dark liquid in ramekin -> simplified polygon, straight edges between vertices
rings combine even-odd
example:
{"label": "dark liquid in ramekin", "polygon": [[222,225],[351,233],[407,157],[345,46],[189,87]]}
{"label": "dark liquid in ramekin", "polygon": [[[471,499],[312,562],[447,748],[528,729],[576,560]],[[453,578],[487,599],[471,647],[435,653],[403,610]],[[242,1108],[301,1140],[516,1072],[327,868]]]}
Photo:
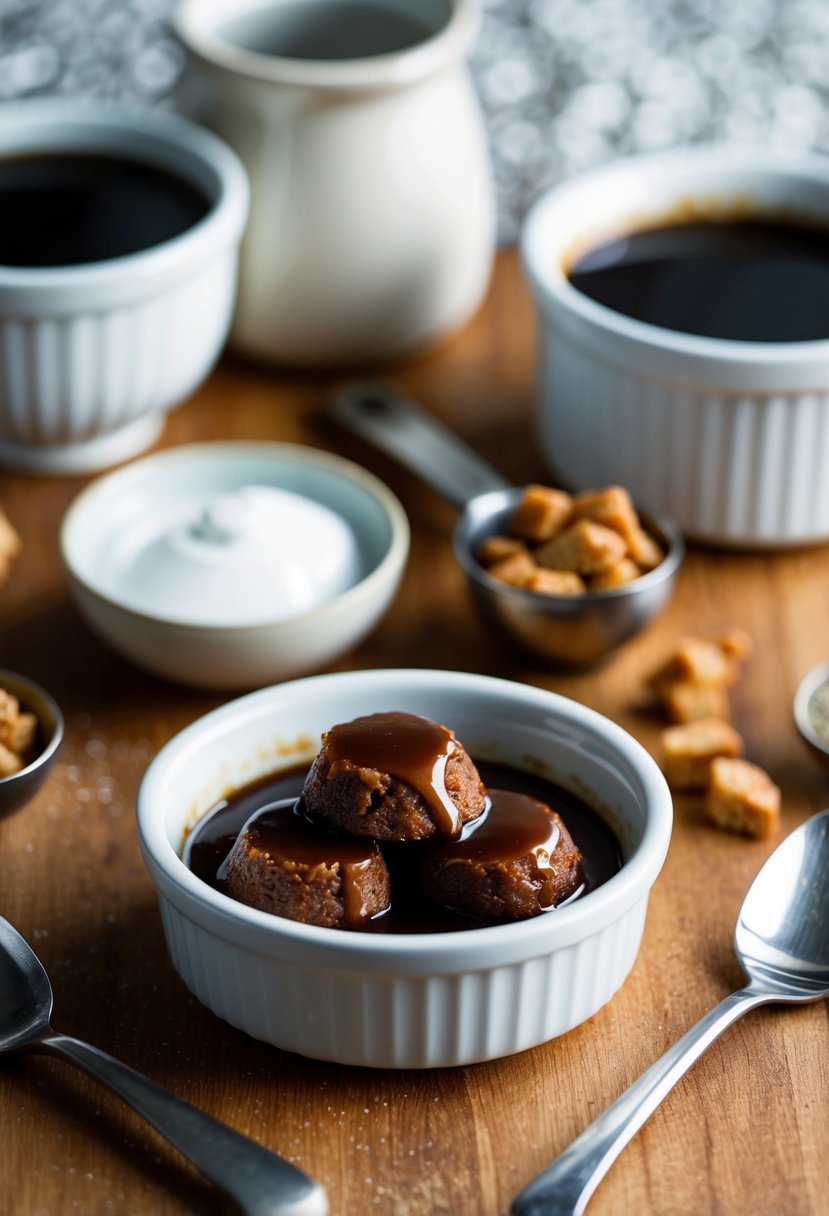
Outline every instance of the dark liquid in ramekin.
{"label": "dark liquid in ramekin", "polygon": [[575,258],[568,271],[569,282],[583,294],[618,313],[669,330],[713,338],[764,343],[809,341],[829,338],[829,227],[755,218],[678,223],[627,233],[596,245]]}
{"label": "dark liquid in ramekin", "polygon": [[211,206],[207,198],[185,179],[158,167],[116,156],[65,152],[37,154],[0,158],[0,265],[21,268],[65,267],[95,263],[148,249],[181,235],[206,216]]}

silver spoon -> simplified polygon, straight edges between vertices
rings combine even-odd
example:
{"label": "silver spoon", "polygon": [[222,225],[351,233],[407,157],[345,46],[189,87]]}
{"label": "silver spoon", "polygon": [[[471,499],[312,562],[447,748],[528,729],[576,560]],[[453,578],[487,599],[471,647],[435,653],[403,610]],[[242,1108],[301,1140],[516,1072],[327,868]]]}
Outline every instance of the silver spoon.
{"label": "silver spoon", "polygon": [[706,1015],[610,1106],[545,1170],[518,1195],[511,1208],[512,1216],[581,1216],[593,1192],[624,1147],[689,1068],[728,1026],[755,1006],[772,1002],[803,1004],[829,997],[829,808],[802,824],[777,847],[757,875],[744,901],[735,929],[735,951],[749,982]]}
{"label": "silver spoon", "polygon": [[328,1203],[324,1189],[299,1169],[201,1111],[104,1052],[81,1041],[55,1032],[50,1024],[54,996],[47,973],[30,947],[8,921],[0,917],[0,1053],[29,1049],[65,1058],[118,1094],[162,1134],[210,1180],[236,1202],[244,1216],[328,1216]]}

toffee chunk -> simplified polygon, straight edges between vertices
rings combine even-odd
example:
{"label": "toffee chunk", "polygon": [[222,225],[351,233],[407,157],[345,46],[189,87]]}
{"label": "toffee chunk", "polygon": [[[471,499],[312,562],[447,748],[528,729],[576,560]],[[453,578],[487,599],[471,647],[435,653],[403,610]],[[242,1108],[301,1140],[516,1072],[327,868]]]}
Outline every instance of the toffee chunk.
{"label": "toffee chunk", "polygon": [[404,712],[372,714],[334,727],[323,737],[322,746],[307,777],[303,792],[304,809],[312,820],[323,822],[343,832],[380,841],[410,841],[438,837],[456,840],[465,824],[478,817],[485,809],[485,793],[479,772],[451,730],[428,719]]}
{"label": "toffee chunk", "polygon": [[489,921],[528,919],[549,910],[575,894],[584,883],[580,852],[559,815],[544,804],[524,794],[503,790],[491,790],[487,815],[469,829],[459,841],[425,847],[420,873],[423,891],[430,899],[448,908]]}
{"label": "toffee chunk", "polygon": [[304,923],[334,928],[359,929],[388,909],[391,897],[389,873],[379,847],[371,841],[340,838],[315,828],[288,806],[272,808],[252,817],[243,828],[218,874],[226,893],[237,901],[269,913]]}

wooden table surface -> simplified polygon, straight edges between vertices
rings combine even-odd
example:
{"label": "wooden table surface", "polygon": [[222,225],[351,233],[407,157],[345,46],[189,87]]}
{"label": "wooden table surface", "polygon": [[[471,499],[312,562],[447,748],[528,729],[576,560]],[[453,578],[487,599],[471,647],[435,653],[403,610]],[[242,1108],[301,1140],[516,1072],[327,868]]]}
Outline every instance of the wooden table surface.
{"label": "wooden table surface", "polygon": [[[54,980],[57,1028],[104,1048],[308,1170],[328,1187],[333,1216],[361,1214],[492,1216],[507,1213],[512,1196],[703,1013],[741,982],[731,945],[734,919],[744,893],[773,844],[727,836],[701,823],[691,804],[677,798],[675,831],[665,867],[654,889],[641,953],[622,991],[584,1026],[542,1047],[495,1063],[419,1073],[363,1070],[310,1061],[255,1042],[224,1024],[190,996],[168,962],[154,892],[140,859],[134,820],[135,793],[148,760],[175,732],[227,698],[165,684],[132,667],[98,641],[75,614],[59,564],[57,534],[63,512],[88,478],[43,479],[2,474],[0,497],[23,538],[24,550],[0,596],[0,664],[37,678],[51,690],[66,713],[67,735],[57,763],[36,801],[0,825],[0,910],[31,940]],[[829,651],[829,546],[769,556],[690,549],[673,602],[662,617],[601,669],[575,675],[541,669],[507,654],[474,616],[448,543],[455,512],[408,475],[322,425],[317,410],[334,378],[281,373],[228,359],[190,401],[171,414],[160,445],[239,438],[296,441],[344,452],[381,475],[401,498],[411,520],[414,544],[403,587],[390,613],[368,640],[337,666],[345,669],[407,665],[480,671],[554,689],[602,711],[655,750],[658,726],[638,705],[643,681],[681,634],[739,625],[753,634],[757,650],[733,696],[734,717],[750,756],[763,762],[784,791],[783,833],[829,803],[829,777],[806,751],[792,724],[791,701],[798,679]],[[795,1214],[829,1212],[829,1030],[825,1003],[798,1009],[765,1007],[741,1021],[696,1065],[625,1152],[597,1192],[589,1211],[600,1214]],[[61,1062],[27,1054],[4,1061],[0,1076],[0,1216],[219,1212],[223,1205],[168,1146],[115,1098]],[[390,376],[521,484],[544,475],[533,439],[533,315],[513,254],[501,254],[489,299],[472,324],[441,349],[390,370]]]}

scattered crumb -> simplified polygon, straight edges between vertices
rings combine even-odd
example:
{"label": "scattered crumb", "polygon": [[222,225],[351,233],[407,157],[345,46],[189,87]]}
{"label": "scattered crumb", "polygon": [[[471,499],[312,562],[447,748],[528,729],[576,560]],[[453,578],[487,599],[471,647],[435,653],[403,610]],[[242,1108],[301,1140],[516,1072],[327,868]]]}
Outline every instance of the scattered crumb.
{"label": "scattered crumb", "polygon": [[650,678],[649,684],[657,702],[671,722],[680,723],[711,717],[730,718],[728,690],[741,676],[743,664],[751,652],[752,644],[748,634],[738,629],[732,629],[712,639],[689,636],[681,637],[666,660]]}
{"label": "scattered crumb", "polygon": [[777,832],[780,817],[781,791],[764,770],[751,762],[738,758],[717,757],[712,761],[704,808],[704,813],[709,822],[724,829],[757,838],[765,838]]}
{"label": "scattered crumb", "polygon": [[697,789],[704,790],[708,787],[711,763],[715,757],[736,757],[742,755],[744,741],[730,723],[717,718],[709,718],[693,722],[669,727],[662,731],[663,766],[666,778],[671,788],[679,790]]}
{"label": "scattered crumb", "polygon": [[753,640],[743,629],[732,628],[712,638],[681,637],[666,661],[650,678],[649,686],[667,721],[674,724],[662,730],[663,770],[671,789],[705,792],[703,815],[710,825],[756,838],[772,835],[779,828],[781,791],[766,772],[756,764],[742,758],[743,740],[731,724],[728,690],[742,674],[742,667],[753,651]]}
{"label": "scattered crumb", "polygon": [[661,700],[668,720],[673,723],[689,723],[708,718],[720,718],[726,720],[730,719],[730,705],[728,696],[724,687],[698,684],[692,681],[678,681],[665,685],[662,691]]}

